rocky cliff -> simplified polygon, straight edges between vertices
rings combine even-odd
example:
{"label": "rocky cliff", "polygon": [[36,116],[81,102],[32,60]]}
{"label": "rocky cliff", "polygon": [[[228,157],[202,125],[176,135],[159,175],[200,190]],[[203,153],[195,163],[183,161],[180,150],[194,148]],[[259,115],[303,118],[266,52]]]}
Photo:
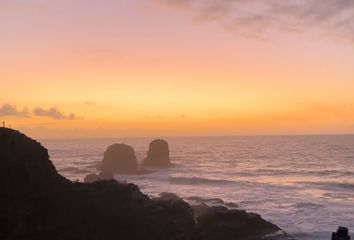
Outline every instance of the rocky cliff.
{"label": "rocky cliff", "polygon": [[[72,182],[59,175],[49,158],[47,150],[38,143],[17,131],[5,128],[0,128],[0,239],[5,240],[15,239],[38,240],[115,240],[136,240],[145,239],[164,240],[243,239],[247,235],[251,239],[265,239],[265,236],[281,230],[278,227],[248,213],[242,212],[243,218],[239,218],[235,212],[228,214],[227,209],[214,209],[207,207],[195,210],[180,198],[166,198],[151,199],[145,195],[133,184],[120,183],[114,180],[102,181],[87,183]],[[248,218],[252,218],[251,224],[243,221]],[[278,238],[287,236],[283,232]],[[261,228],[260,232],[251,228]],[[255,232],[250,235],[246,231]],[[241,231],[239,235],[236,231]]]}

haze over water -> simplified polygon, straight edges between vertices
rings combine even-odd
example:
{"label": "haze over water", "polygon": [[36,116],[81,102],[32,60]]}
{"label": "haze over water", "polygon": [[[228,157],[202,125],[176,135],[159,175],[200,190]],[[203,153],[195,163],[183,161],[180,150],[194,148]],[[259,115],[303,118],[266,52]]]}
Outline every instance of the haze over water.
{"label": "haze over water", "polygon": [[[274,223],[300,240],[317,239],[330,239],[330,231],[335,231],[337,226],[341,225],[354,229],[354,135],[334,135],[332,136],[287,136],[209,137],[166,138],[170,145],[171,159],[175,166],[171,169],[157,170],[150,174],[138,175],[116,175],[116,179],[136,183],[145,194],[156,196],[162,192],[173,192],[186,199],[195,196],[206,198],[219,198],[227,202],[233,202],[238,204],[240,208],[259,213],[266,219]],[[104,151],[110,144],[123,142],[133,146],[140,163],[146,155],[148,144],[153,139],[145,138],[126,138],[122,139],[51,140],[42,140],[43,145],[48,148],[51,159],[61,174],[73,180],[81,180],[89,173],[96,172],[95,166],[102,160]],[[209,200],[209,205],[214,202]]]}

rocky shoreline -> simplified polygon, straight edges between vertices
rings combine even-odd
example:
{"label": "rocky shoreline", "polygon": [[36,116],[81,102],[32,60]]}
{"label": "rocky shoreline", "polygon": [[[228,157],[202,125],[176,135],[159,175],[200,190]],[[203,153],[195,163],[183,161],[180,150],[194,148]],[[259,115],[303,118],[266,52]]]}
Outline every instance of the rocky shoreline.
{"label": "rocky shoreline", "polygon": [[133,240],[137,239],[172,240],[226,240],[293,239],[275,225],[262,219],[260,215],[236,209],[230,209],[220,206],[210,206],[203,204],[191,206],[174,194],[162,194],[159,198],[151,199],[142,193],[136,185],[109,180],[104,180],[90,183],[72,182],[59,175],[49,158],[48,151],[37,142],[17,131],[0,127],[0,239],[26,239],[30,240],[55,239],[66,240],[83,239],[88,240],[121,239]]}

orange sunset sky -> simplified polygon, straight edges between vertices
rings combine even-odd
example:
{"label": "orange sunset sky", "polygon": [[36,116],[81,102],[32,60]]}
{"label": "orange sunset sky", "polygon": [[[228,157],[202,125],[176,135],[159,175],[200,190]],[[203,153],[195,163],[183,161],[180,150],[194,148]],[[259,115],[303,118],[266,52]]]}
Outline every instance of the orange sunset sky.
{"label": "orange sunset sky", "polygon": [[279,0],[118,0],[0,0],[0,120],[34,137],[45,138],[124,137],[137,136],[242,135],[275,134],[345,134],[354,133],[354,1],[336,0],[283,1]]}

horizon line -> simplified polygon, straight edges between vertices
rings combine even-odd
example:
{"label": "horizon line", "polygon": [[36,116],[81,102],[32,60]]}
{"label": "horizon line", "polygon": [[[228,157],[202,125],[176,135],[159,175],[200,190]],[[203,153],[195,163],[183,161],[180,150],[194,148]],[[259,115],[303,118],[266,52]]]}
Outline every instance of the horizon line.
{"label": "horizon line", "polygon": [[74,138],[70,137],[56,138],[38,138],[38,140],[88,140],[97,139],[95,140],[102,139],[147,139],[151,138],[155,139],[172,138],[222,138],[245,137],[309,137],[314,136],[312,137],[339,136],[354,136],[354,133],[311,133],[307,134],[305,133],[302,133],[298,134],[250,134],[228,135],[185,135],[155,136],[128,136],[118,137],[120,136],[114,137],[80,137]]}

